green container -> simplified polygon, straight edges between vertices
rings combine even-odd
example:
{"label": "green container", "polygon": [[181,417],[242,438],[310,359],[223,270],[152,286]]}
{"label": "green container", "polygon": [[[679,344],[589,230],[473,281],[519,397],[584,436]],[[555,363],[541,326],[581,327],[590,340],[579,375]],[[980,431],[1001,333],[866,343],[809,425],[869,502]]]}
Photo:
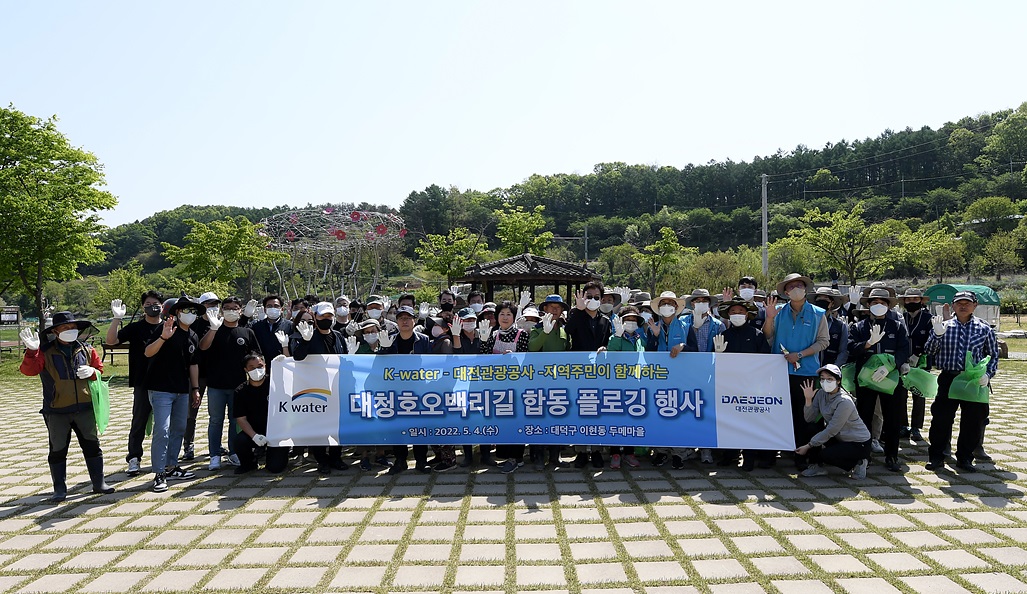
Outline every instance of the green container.
{"label": "green container", "polygon": [[[869,358],[862,368],[857,377],[858,385],[870,388],[889,395],[893,394],[899,382],[899,374],[896,368],[894,356],[889,354],[881,353]],[[879,382],[875,382],[872,377],[875,371],[882,365],[890,371],[884,379]]]}
{"label": "green container", "polygon": [[938,391],[938,377],[935,375],[923,369],[917,368],[912,368],[906,375],[902,376],[902,382],[905,387],[913,393],[928,399],[934,399]]}
{"label": "green container", "polygon": [[855,371],[856,365],[850,362],[842,366],[841,369],[842,376],[841,381],[842,388],[850,394],[854,394],[856,387],[856,375]]}

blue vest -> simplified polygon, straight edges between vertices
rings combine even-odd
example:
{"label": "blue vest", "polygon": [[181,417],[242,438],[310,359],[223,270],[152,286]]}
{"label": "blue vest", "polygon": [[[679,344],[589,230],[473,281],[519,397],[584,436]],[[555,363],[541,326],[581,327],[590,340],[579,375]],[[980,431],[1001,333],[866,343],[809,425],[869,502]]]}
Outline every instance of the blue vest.
{"label": "blue vest", "polygon": [[[691,328],[691,320],[690,316],[681,316],[683,317],[674,318],[666,328],[662,328],[660,334],[656,339],[658,351],[669,352],[673,346],[686,343],[689,332]],[[661,318],[661,327],[663,323]]]}
{"label": "blue vest", "polygon": [[[825,314],[825,310],[806,302],[798,316],[795,316],[789,302],[777,306],[778,313],[774,321],[775,335],[771,351],[776,354],[782,354],[782,344],[789,353],[797,353],[807,348],[815,342],[819,326]],[[789,374],[801,376],[816,376],[821,363],[817,354],[800,358],[800,366],[797,370],[793,365],[789,365]]]}

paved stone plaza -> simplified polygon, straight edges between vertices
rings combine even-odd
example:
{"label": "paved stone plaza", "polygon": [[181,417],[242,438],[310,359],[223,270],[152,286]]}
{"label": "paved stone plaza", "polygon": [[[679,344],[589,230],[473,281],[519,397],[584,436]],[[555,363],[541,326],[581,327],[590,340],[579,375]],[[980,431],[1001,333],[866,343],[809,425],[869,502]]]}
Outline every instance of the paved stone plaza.
{"label": "paved stone plaza", "polygon": [[[72,444],[68,501],[56,506],[41,503],[51,490],[37,380],[4,379],[0,392],[0,439],[4,453],[0,476],[0,592],[126,592],[217,590],[323,592],[579,592],[596,593],[779,592],[783,594],[922,592],[1027,592],[1027,425],[1026,376],[998,375],[987,440],[995,462],[974,475],[925,471],[926,443],[902,449],[906,474],[887,473],[880,464],[871,466],[868,479],[856,482],[840,474],[810,479],[795,477],[790,464],[750,473],[694,464],[681,471],[669,469],[537,472],[526,467],[507,477],[494,469],[423,476],[411,470],[396,477],[351,469],[322,479],[310,464],[292,468],[283,476],[206,471],[206,453],[191,466],[198,476],[158,495],[149,491],[152,475],[126,478],[124,457],[131,393],[124,386],[112,390],[112,425],[103,439],[109,478],[119,491],[109,496],[91,496],[79,448]],[[205,444],[206,414],[201,413],[197,443]]]}

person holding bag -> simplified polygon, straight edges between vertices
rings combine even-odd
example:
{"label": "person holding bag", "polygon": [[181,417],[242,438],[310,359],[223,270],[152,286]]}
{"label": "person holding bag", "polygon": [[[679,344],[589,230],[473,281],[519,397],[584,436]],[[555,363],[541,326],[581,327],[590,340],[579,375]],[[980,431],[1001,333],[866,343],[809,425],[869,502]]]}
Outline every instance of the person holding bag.
{"label": "person holding bag", "polygon": [[102,360],[93,348],[78,339],[84,331],[96,331],[91,321],[77,320],[71,312],[56,312],[52,320],[53,324],[44,334],[53,334],[53,340],[41,347],[39,337],[29,328],[22,330],[19,336],[26,349],[19,371],[26,376],[39,376],[42,382],[43,396],[42,414],[48,431],[49,445],[48,461],[54,490],[48,501],[57,502],[65,500],[67,495],[67,459],[72,431],[74,431],[82,451],[92,484],[92,493],[111,494],[116,490],[105,483],[103,468],[103,458],[97,433],[97,427],[89,381],[98,381],[103,368]]}

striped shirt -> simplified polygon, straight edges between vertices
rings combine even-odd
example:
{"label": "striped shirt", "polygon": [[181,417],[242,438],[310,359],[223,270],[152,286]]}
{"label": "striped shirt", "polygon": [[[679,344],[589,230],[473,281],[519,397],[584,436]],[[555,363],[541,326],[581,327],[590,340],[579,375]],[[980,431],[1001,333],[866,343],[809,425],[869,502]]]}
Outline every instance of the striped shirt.
{"label": "striped shirt", "polygon": [[992,377],[997,373],[999,351],[995,333],[987,323],[973,316],[966,324],[961,323],[954,317],[945,322],[945,333],[939,337],[932,331],[924,347],[924,352],[934,356],[933,364],[944,372],[964,372],[966,352],[971,352],[974,363],[978,363],[987,355],[992,356],[986,368],[988,375]]}

